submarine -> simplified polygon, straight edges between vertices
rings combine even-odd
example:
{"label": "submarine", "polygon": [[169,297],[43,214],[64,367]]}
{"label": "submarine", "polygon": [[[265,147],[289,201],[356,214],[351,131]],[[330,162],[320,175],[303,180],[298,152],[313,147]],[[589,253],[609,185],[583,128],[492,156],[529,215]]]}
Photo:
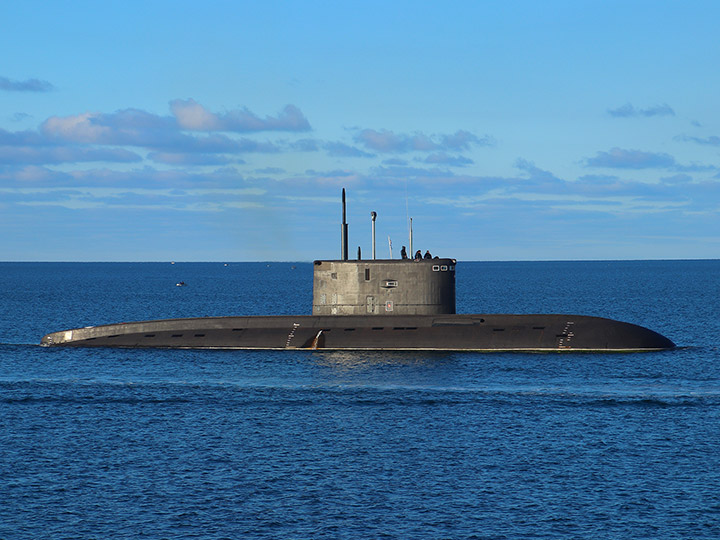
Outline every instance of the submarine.
{"label": "submarine", "polygon": [[313,264],[313,296],[312,315],[284,316],[228,316],[172,319],[115,323],[53,332],[44,336],[40,344],[46,347],[83,347],[284,350],[536,352],[645,352],[671,349],[676,346],[670,339],[645,327],[610,319],[592,316],[557,314],[456,314],[455,288],[457,260],[451,258],[375,259],[375,213],[371,213],[373,229],[372,260],[349,260],[348,255],[348,228],[344,188],[342,194],[341,258],[336,260],[316,260]]}

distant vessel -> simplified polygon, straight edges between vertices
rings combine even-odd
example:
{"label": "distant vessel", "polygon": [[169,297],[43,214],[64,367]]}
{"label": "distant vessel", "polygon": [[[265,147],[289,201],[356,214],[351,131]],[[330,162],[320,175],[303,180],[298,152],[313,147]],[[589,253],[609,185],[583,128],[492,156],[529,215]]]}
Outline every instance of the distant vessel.
{"label": "distant vessel", "polygon": [[649,329],[632,324],[598,317],[555,314],[456,314],[455,287],[456,260],[451,258],[375,260],[374,231],[375,215],[373,211],[373,260],[349,260],[345,194],[342,190],[341,260],[315,260],[313,267],[313,315],[287,316],[235,316],[191,318],[119,323],[54,332],[42,337],[42,346],[89,347],[235,349],[386,350],[577,352],[589,351],[616,352],[658,351],[676,347],[672,341]]}

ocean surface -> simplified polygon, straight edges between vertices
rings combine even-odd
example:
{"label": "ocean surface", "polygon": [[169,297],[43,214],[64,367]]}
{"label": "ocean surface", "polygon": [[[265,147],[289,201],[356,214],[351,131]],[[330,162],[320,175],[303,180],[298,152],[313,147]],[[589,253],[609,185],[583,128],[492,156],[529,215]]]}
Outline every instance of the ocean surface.
{"label": "ocean surface", "polygon": [[325,352],[58,349],[38,347],[41,336],[51,331],[121,321],[212,315],[310,314],[313,265],[304,263],[0,263],[0,539],[714,539],[720,536],[720,260],[697,261],[457,263],[458,313],[566,313],[604,316],[647,326],[671,338],[680,348],[658,353],[612,354],[337,353]]}

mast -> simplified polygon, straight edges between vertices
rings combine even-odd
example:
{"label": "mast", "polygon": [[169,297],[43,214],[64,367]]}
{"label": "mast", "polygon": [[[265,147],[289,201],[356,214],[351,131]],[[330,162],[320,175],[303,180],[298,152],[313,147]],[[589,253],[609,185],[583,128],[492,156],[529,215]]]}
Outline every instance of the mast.
{"label": "mast", "polygon": [[345,187],[342,190],[342,214],[341,237],[341,260],[348,261],[348,226],[346,218],[346,200]]}
{"label": "mast", "polygon": [[377,213],[374,211],[371,212],[372,228],[372,259],[375,260],[376,258],[376,237],[375,224],[377,216]]}
{"label": "mast", "polygon": [[410,258],[413,258],[414,254],[413,247],[413,237],[412,222],[412,218],[409,218],[409,254]]}

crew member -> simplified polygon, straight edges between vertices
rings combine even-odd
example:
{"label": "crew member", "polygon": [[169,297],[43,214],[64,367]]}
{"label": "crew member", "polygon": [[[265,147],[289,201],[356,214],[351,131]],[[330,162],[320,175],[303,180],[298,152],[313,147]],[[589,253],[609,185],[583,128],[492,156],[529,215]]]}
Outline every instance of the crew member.
{"label": "crew member", "polygon": [[405,246],[402,246],[401,251],[401,257],[402,259],[406,259],[408,258]]}
{"label": "crew member", "polygon": [[429,251],[430,250],[426,250],[424,257],[424,259],[432,259],[432,257]]}

